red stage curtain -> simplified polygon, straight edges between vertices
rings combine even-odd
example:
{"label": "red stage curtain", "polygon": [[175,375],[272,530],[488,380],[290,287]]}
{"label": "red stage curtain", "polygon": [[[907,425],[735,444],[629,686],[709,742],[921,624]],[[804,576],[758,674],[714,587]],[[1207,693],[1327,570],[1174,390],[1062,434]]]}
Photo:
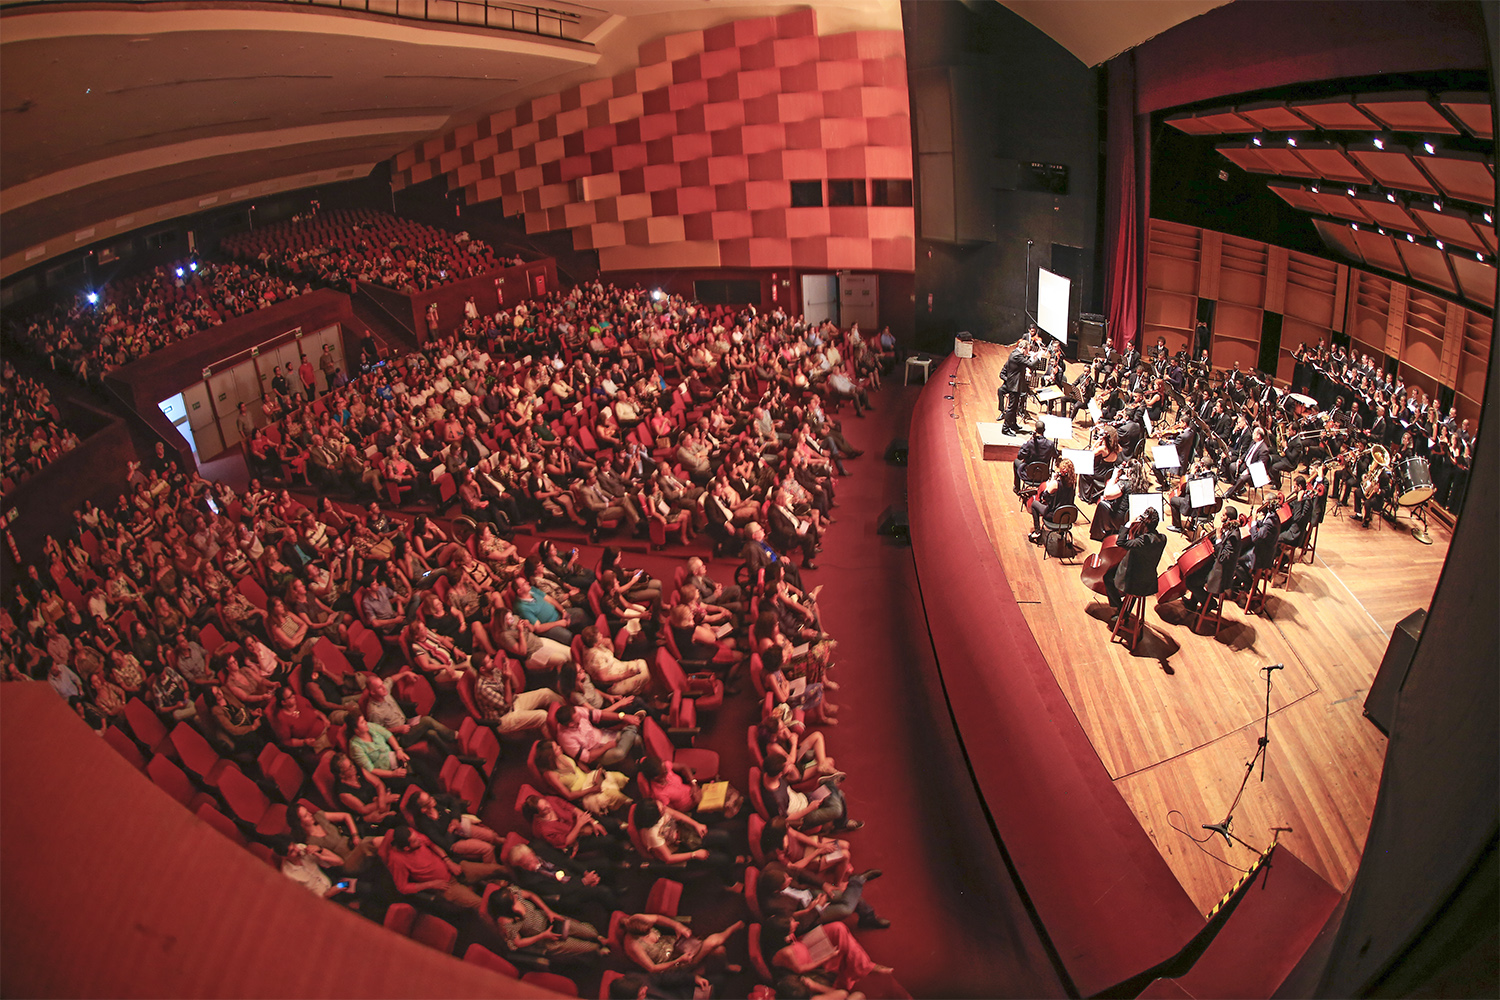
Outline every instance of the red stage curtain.
{"label": "red stage curtain", "polygon": [[1106,319],[1111,345],[1118,351],[1137,339],[1139,326],[1141,257],[1140,251],[1142,210],[1140,206],[1135,113],[1135,78],[1134,55],[1128,52],[1109,61],[1107,65],[1107,126],[1105,216]]}

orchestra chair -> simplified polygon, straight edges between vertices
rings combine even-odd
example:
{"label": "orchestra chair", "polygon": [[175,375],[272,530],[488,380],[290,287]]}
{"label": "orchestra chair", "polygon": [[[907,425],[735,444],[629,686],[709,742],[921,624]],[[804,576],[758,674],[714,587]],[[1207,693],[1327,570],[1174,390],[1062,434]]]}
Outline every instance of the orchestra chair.
{"label": "orchestra chair", "polygon": [[1078,548],[1072,537],[1072,526],[1076,523],[1079,513],[1078,508],[1072,504],[1056,509],[1049,517],[1042,520],[1043,533],[1042,542],[1044,562],[1054,544],[1058,545],[1067,544],[1066,555],[1059,554],[1058,559],[1065,561],[1077,554]]}
{"label": "orchestra chair", "polygon": [[1024,467],[1021,474],[1021,484],[1016,493],[1024,510],[1039,489],[1047,480],[1050,474],[1050,464],[1043,462],[1031,462]]}
{"label": "orchestra chair", "polygon": [[1274,565],[1255,570],[1249,589],[1245,592],[1244,609],[1247,614],[1257,614],[1269,617],[1265,605],[1265,599],[1276,567]]}
{"label": "orchestra chair", "polygon": [[[1273,586],[1289,587],[1292,571],[1295,565],[1301,561],[1307,549],[1307,542],[1300,546],[1283,543],[1279,543],[1271,582]],[[1279,574],[1280,580],[1278,585],[1276,578]]]}
{"label": "orchestra chair", "polygon": [[1213,594],[1207,594],[1203,603],[1196,615],[1192,629],[1196,634],[1202,634],[1203,627],[1210,622],[1213,624],[1213,636],[1217,637],[1225,621],[1223,614],[1225,603],[1223,595]]}
{"label": "orchestra chair", "polygon": [[1125,594],[1123,602],[1112,628],[1111,642],[1122,642],[1128,650],[1134,651],[1143,628],[1146,614],[1146,595]]}

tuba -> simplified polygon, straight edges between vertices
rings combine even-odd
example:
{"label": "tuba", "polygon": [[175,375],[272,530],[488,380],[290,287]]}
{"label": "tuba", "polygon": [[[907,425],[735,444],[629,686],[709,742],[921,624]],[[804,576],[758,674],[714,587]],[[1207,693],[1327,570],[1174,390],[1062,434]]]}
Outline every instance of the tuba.
{"label": "tuba", "polygon": [[1367,472],[1361,483],[1361,491],[1366,497],[1373,496],[1377,490],[1380,473],[1389,467],[1390,462],[1389,453],[1385,447],[1377,444],[1370,447],[1371,463]]}

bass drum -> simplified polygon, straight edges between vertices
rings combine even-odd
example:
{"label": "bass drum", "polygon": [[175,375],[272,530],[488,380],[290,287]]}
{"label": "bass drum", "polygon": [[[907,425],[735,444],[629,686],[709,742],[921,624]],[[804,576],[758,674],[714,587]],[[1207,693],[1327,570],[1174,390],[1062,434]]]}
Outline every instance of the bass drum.
{"label": "bass drum", "polygon": [[1430,498],[1435,492],[1429,461],[1419,456],[1410,456],[1397,461],[1398,491],[1397,503],[1401,506],[1417,506]]}

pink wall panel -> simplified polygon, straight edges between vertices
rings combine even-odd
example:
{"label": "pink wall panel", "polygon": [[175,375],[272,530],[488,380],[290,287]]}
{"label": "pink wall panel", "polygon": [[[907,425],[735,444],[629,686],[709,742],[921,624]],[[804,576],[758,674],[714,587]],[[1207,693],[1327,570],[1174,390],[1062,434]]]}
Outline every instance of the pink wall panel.
{"label": "pink wall panel", "polygon": [[791,249],[789,240],[752,238],[741,240],[730,240],[721,242],[721,262],[723,266],[740,267],[782,267],[791,266]]}
{"label": "pink wall panel", "polygon": [[647,142],[662,138],[678,132],[678,115],[669,112],[660,114],[644,115],[637,121],[640,132],[639,141]]}
{"label": "pink wall panel", "polygon": [[830,219],[830,233],[853,237],[867,237],[871,235],[870,225],[871,219],[869,209],[862,207],[850,207],[840,206],[827,209]]}
{"label": "pink wall panel", "polygon": [[670,164],[648,165],[643,168],[644,191],[651,192],[679,187],[682,179],[680,165],[675,163]]}
{"label": "pink wall panel", "polygon": [[780,38],[792,38],[800,36],[817,36],[816,11],[810,7],[802,7],[774,18],[776,36]]}
{"label": "pink wall panel", "polygon": [[915,240],[910,236],[893,239],[875,239],[871,241],[872,259],[872,266],[880,270],[913,271],[915,267]]}
{"label": "pink wall panel", "polygon": [[586,81],[578,87],[580,106],[588,107],[609,99],[614,96],[613,79],[607,78],[603,79]]}
{"label": "pink wall panel", "polygon": [[603,247],[623,245],[626,241],[624,224],[616,222],[594,223],[586,228],[573,229],[575,249],[597,249]]}
{"label": "pink wall panel", "polygon": [[706,30],[704,34],[705,48],[713,50],[748,46],[775,36],[776,32],[775,20],[769,17],[740,20]]}
{"label": "pink wall panel", "polygon": [[635,269],[658,270],[662,269],[681,270],[691,268],[718,268],[720,264],[719,244],[711,241],[674,243],[646,246],[629,245],[600,249],[599,254],[601,269],[607,271],[619,271]]}
{"label": "pink wall panel", "polygon": [[641,93],[666,86],[673,82],[672,65],[664,62],[640,67],[617,74],[613,79],[613,96],[619,97],[631,93]]}
{"label": "pink wall panel", "polygon": [[823,119],[789,124],[785,128],[786,147],[794,149],[820,149],[829,150],[846,147],[867,145],[868,135],[865,119]]}
{"label": "pink wall panel", "polygon": [[792,257],[792,266],[810,269],[826,269],[830,266],[827,243],[827,236],[803,238],[791,241]]}
{"label": "pink wall panel", "polygon": [[498,135],[503,132],[509,131],[516,124],[517,118],[515,109],[507,109],[489,115],[489,130],[491,135]]}
{"label": "pink wall panel", "polygon": [[417,149],[408,149],[399,153],[395,159],[395,169],[399,171],[408,171],[417,161]]}
{"label": "pink wall panel", "polygon": [[591,157],[585,155],[566,157],[562,160],[560,166],[560,179],[571,180],[586,176],[590,172],[592,162]]}
{"label": "pink wall panel", "polygon": [[784,219],[786,235],[793,238],[825,236],[835,233],[842,235],[855,235],[839,229],[832,224],[832,209],[825,207],[793,207],[774,211],[780,212]]}
{"label": "pink wall panel", "polygon": [[488,136],[478,139],[473,147],[474,158],[476,162],[489,159],[499,152],[499,140],[494,136]]}
{"label": "pink wall panel", "polygon": [[639,62],[643,65],[673,61],[687,57],[704,49],[704,32],[700,30],[667,36],[642,44],[639,48]]}
{"label": "pink wall panel", "polygon": [[751,215],[744,211],[715,211],[684,216],[686,239],[710,239],[722,241],[748,238],[755,234]]}
{"label": "pink wall panel", "polygon": [[750,212],[752,235],[756,237],[785,237],[789,236],[787,222],[787,209],[773,209]]}
{"label": "pink wall panel", "polygon": [[790,188],[787,183],[774,181],[750,181],[745,183],[746,208],[757,210],[772,208],[790,207]]}
{"label": "pink wall panel", "polygon": [[556,114],[562,109],[561,98],[560,94],[555,93],[536,97],[530,103],[532,121],[537,121],[543,118]]}
{"label": "pink wall panel", "polygon": [[575,228],[591,224],[597,221],[597,204],[593,202],[573,202],[563,206],[564,216],[564,225],[569,228]]}
{"label": "pink wall panel", "polygon": [[745,188],[748,181],[724,185],[716,185],[714,189],[716,196],[717,211],[744,211],[747,207]]}
{"label": "pink wall panel", "polygon": [[869,240],[853,237],[829,236],[828,241],[828,254],[827,267],[844,269],[868,269],[873,267],[873,253]]}
{"label": "pink wall panel", "polygon": [[618,175],[612,174],[601,174],[580,178],[578,182],[580,200],[596,200],[613,197],[620,193],[620,180]]}
{"label": "pink wall panel", "polygon": [[511,131],[512,141],[515,148],[519,149],[537,142],[540,137],[540,130],[537,122],[531,122],[524,124],[519,124]]}
{"label": "pink wall panel", "polygon": [[659,244],[680,242],[685,239],[684,219],[678,215],[665,217],[652,217],[635,220],[626,223],[626,242],[635,245]]}
{"label": "pink wall panel", "polygon": [[478,136],[478,126],[474,123],[470,123],[459,127],[453,132],[453,142],[456,148],[471,144],[477,140]]}
{"label": "pink wall panel", "polygon": [[904,57],[904,41],[900,31],[860,31],[822,36],[818,39],[820,58],[825,60],[872,59],[899,56]]}
{"label": "pink wall panel", "polygon": [[452,177],[453,183],[450,187],[454,186],[462,188],[466,188],[481,179],[481,165],[476,163],[461,166]]}
{"label": "pink wall panel", "polygon": [[911,126],[909,117],[904,113],[896,116],[869,118],[866,122],[868,140],[871,145],[886,147],[900,147],[911,148]]}
{"label": "pink wall panel", "polygon": [[456,170],[463,163],[461,150],[454,150],[442,153],[439,157],[437,167],[438,172],[445,173]]}
{"label": "pink wall panel", "polygon": [[716,190],[710,186],[685,186],[675,191],[676,213],[685,215],[697,212],[708,212],[716,210],[717,200]]}
{"label": "pink wall panel", "polygon": [[[701,127],[680,130],[687,133],[698,132],[711,132],[744,125],[749,119],[749,110],[746,102],[739,100],[722,102],[711,102],[701,105],[699,109],[689,109],[679,114],[679,125],[685,120],[682,116],[694,110],[701,110]],[[685,119],[690,122],[694,119]]]}
{"label": "pink wall panel", "polygon": [[534,147],[536,162],[541,163],[548,163],[560,160],[564,157],[564,140],[560,138],[540,140]]}

